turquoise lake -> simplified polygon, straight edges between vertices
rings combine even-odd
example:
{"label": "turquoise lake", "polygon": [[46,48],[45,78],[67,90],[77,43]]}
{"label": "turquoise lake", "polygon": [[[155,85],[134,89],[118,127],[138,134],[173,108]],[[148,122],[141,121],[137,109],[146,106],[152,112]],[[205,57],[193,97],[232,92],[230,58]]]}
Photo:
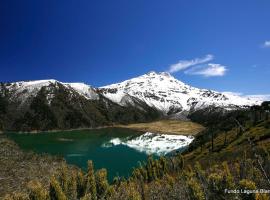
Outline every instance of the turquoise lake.
{"label": "turquoise lake", "polygon": [[67,163],[76,165],[85,170],[87,167],[87,160],[93,160],[95,169],[104,168],[108,169],[108,176],[109,180],[116,176],[127,176],[131,174],[133,168],[137,166],[139,161],[144,162],[147,158],[147,154],[133,149],[125,145],[120,145],[105,147],[104,145],[114,138],[130,138],[138,136],[142,134],[140,132],[128,129],[116,128],[105,128],[103,129],[91,130],[69,131],[48,133],[32,134],[9,134],[10,138],[14,140],[22,149],[34,151],[38,153],[48,153],[54,155],[60,155],[66,159]]}

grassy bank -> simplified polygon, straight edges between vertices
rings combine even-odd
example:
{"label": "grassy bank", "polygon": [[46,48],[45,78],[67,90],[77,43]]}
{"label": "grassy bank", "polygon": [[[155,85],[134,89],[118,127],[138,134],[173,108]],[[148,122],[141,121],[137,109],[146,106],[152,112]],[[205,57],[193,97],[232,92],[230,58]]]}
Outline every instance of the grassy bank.
{"label": "grassy bank", "polygon": [[204,129],[204,127],[199,124],[189,121],[169,120],[162,120],[153,122],[145,123],[139,123],[124,125],[115,125],[115,127],[129,128],[132,129],[145,132],[150,132],[166,134],[170,134],[189,135],[195,135]]}
{"label": "grassy bank", "polygon": [[31,152],[26,152],[20,149],[17,144],[9,139],[2,133],[0,136],[0,199],[7,193],[15,192],[19,192],[26,191],[28,182],[31,180],[37,180],[46,186],[48,186],[50,177],[58,171],[62,164],[66,162],[61,158],[57,157],[48,155],[42,155]]}

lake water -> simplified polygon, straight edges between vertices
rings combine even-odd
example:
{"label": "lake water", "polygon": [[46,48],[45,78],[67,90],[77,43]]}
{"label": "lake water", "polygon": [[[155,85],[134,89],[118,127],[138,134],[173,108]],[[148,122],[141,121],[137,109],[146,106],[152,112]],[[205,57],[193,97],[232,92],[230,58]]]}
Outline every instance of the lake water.
{"label": "lake water", "polygon": [[104,168],[108,169],[108,176],[109,180],[118,175],[127,177],[131,173],[133,168],[137,166],[139,161],[144,162],[147,158],[148,154],[155,154],[155,158],[161,154],[165,154],[180,147],[187,146],[192,140],[192,138],[181,138],[181,136],[175,136],[153,135],[149,133],[145,134],[134,130],[119,128],[103,128],[105,129],[57,132],[52,133],[30,134],[9,134],[10,138],[14,140],[22,149],[28,150],[32,150],[39,153],[46,153],[63,156],[69,164],[73,164],[78,166],[85,170],[87,167],[87,160],[93,160],[95,169]]}

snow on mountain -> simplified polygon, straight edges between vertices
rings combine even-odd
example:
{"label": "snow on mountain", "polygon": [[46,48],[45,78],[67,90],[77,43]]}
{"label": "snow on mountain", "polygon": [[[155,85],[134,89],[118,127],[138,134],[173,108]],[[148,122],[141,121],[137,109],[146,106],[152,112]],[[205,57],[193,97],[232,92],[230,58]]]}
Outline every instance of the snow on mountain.
{"label": "snow on mountain", "polygon": [[47,99],[49,103],[54,96],[53,92],[52,87],[59,87],[59,84],[69,89],[73,90],[87,99],[98,99],[99,97],[95,90],[95,89],[90,86],[83,83],[63,83],[59,81],[53,79],[49,79],[47,80],[25,81],[23,81],[11,83],[6,84],[6,87],[8,90],[12,95],[12,99],[15,100],[19,100],[23,102],[29,98],[29,97],[33,97],[37,95],[37,94],[44,86],[48,93]]}
{"label": "snow on mountain", "polygon": [[23,102],[28,98],[31,97],[36,96],[42,87],[47,87],[52,84],[56,84],[57,81],[52,79],[50,79],[48,80],[27,81],[23,81],[11,83],[6,84],[6,87],[8,90],[12,95],[11,99],[15,100],[19,100]]}
{"label": "snow on mountain", "polygon": [[193,110],[196,110],[210,106],[223,107],[227,109],[238,107],[249,106],[260,103],[261,102],[252,100],[235,95],[229,94],[225,94],[211,90],[203,89],[196,88],[188,85],[176,79],[168,73],[164,72],[159,73],[153,72],[148,72],[150,73],[118,83],[102,87],[100,89],[104,96],[117,103],[121,105],[125,105],[125,101],[122,100],[127,96],[132,96],[139,99],[143,101],[150,106],[156,108],[164,113],[169,115],[179,113],[185,111],[189,112]]}
{"label": "snow on mountain", "polygon": [[139,104],[135,102],[144,102],[149,106],[158,109],[166,115],[175,115],[201,109],[210,106],[222,107],[228,109],[233,109],[237,107],[252,106],[250,105],[262,103],[260,101],[228,93],[222,93],[211,90],[195,88],[184,83],[176,79],[168,73],[164,72],[159,73],[153,72],[146,73],[147,74],[118,83],[102,87],[97,89],[83,83],[64,83],[53,79],[33,81],[24,81],[5,84],[5,86],[12,95],[11,99],[20,100],[23,102],[30,97],[36,96],[40,89],[44,87],[47,91],[48,96],[47,97],[48,102],[50,103],[54,96],[54,88],[58,88],[60,85],[69,89],[71,93],[75,92],[87,99],[94,100],[99,99],[99,93],[103,94],[107,98],[116,103],[123,106],[135,106]]}
{"label": "snow on mountain", "polygon": [[99,98],[98,94],[96,93],[95,89],[88,85],[83,83],[63,83],[66,87],[70,87],[83,96],[88,99],[95,100]]}

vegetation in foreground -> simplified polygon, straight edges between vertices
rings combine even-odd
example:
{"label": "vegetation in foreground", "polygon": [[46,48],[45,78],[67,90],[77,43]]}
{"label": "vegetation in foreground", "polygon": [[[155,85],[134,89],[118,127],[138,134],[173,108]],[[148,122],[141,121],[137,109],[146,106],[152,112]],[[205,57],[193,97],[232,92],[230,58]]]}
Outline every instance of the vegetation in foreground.
{"label": "vegetation in foreground", "polygon": [[200,124],[189,121],[169,120],[159,120],[159,121],[144,123],[139,123],[124,125],[117,125],[115,126],[120,127],[134,129],[139,131],[148,132],[160,133],[167,134],[171,134],[190,135],[195,135],[204,129],[204,127]]}
{"label": "vegetation in foreground", "polygon": [[[85,173],[79,170],[68,170],[67,166],[62,166],[61,172],[51,177],[50,185],[48,189],[38,182],[33,181],[28,184],[28,193],[16,193],[10,194],[5,197],[6,200],[22,199],[33,200],[43,200],[47,199],[56,200],[78,199],[85,200],[110,199],[114,200],[124,199],[128,200],[169,199],[210,200],[233,199],[248,199],[265,200],[270,199],[269,194],[265,193],[253,193],[261,189],[270,190],[270,184],[269,178],[270,172],[270,122],[269,118],[270,102],[250,109],[252,110],[231,112],[225,116],[216,116],[211,119],[202,119],[208,128],[198,135],[194,143],[187,151],[182,154],[177,154],[172,157],[165,157],[155,160],[150,157],[147,162],[134,170],[132,175],[129,179],[116,178],[112,184],[108,184],[106,168],[95,171],[91,161],[88,162],[88,171]],[[250,193],[226,193],[227,190],[240,191],[250,191]]]}
{"label": "vegetation in foreground", "polygon": [[3,135],[0,134],[0,198],[1,200],[6,193],[17,192],[27,192],[27,186],[28,182],[36,178],[45,188],[49,186],[50,177],[58,171],[65,162],[62,158],[57,157],[48,155],[39,155],[35,153],[31,152],[25,152],[20,149],[16,143],[7,138]]}

